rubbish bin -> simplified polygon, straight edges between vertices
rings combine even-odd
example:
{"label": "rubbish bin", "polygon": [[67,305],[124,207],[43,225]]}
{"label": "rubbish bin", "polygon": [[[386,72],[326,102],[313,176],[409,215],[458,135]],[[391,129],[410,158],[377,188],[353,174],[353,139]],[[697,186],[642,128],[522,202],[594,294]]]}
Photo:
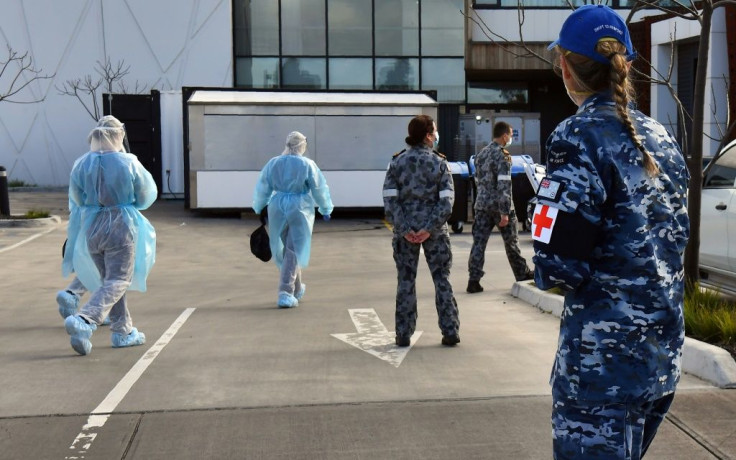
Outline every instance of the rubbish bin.
{"label": "rubbish bin", "polygon": [[453,179],[454,185],[454,203],[451,215],[448,221],[454,233],[462,233],[464,224],[468,219],[468,192],[469,170],[467,162],[448,162]]}

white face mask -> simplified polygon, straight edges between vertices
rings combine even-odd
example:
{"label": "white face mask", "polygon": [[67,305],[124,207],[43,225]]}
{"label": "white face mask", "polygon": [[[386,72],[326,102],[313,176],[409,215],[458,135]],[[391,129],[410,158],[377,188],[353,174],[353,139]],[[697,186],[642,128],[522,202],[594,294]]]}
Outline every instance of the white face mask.
{"label": "white face mask", "polygon": [[435,139],[433,144],[435,149],[437,147],[439,143],[440,136],[438,131],[436,131],[435,134]]}
{"label": "white face mask", "polygon": [[504,146],[506,148],[510,147],[512,144],[513,139],[511,136],[508,141]]}

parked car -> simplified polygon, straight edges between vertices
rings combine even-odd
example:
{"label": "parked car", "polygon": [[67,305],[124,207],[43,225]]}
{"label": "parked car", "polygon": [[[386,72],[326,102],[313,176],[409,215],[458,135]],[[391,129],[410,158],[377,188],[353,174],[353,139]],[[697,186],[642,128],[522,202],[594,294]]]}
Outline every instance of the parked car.
{"label": "parked car", "polygon": [[736,295],[736,197],[736,141],[732,141],[724,148],[721,155],[705,168],[702,193],[701,218],[700,229],[701,235],[699,256],[701,285],[717,289],[726,294]]}

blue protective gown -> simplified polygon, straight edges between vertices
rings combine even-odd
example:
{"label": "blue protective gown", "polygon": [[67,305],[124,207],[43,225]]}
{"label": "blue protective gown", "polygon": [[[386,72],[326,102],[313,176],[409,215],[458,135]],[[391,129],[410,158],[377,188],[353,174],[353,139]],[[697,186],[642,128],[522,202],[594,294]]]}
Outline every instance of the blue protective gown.
{"label": "blue protective gown", "polygon": [[261,172],[254,191],[253,208],[258,215],[268,205],[270,244],[275,263],[280,268],[283,262],[284,244],[280,236],[287,227],[293,241],[299,267],[308,267],[311,249],[311,238],[315,214],[314,209],[317,205],[322,216],[331,214],[334,208],[325,178],[315,162],[297,154],[290,153],[271,158]]}
{"label": "blue protective gown", "polygon": [[135,247],[135,259],[130,290],[145,291],[147,277],[155,261],[156,235],[153,226],[139,211],[149,208],[157,196],[157,187],[151,175],[133,154],[117,152],[87,152],[75,162],[70,176],[69,195],[70,216],[69,220],[67,249],[64,256],[62,270],[64,277],[75,271],[77,276],[89,290],[95,290],[102,286],[100,272],[90,256],[87,242],[92,226],[98,233],[101,229],[114,238],[127,238],[132,236]]}

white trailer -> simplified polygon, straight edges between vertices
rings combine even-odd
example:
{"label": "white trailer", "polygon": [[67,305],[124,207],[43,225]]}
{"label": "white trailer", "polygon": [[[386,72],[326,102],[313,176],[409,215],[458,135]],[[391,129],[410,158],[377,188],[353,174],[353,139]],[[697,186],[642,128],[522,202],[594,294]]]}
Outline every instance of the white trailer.
{"label": "white trailer", "polygon": [[195,91],[187,101],[188,119],[188,157],[189,205],[190,209],[248,208],[252,206],[253,191],[260,171],[269,159],[283,151],[287,133],[298,130],[308,138],[307,157],[315,160],[327,179],[335,206],[346,208],[382,207],[382,186],[386,169],[393,153],[404,149],[408,123],[414,115],[425,114],[437,118],[437,102],[424,93],[368,93],[225,91],[208,89]]}

